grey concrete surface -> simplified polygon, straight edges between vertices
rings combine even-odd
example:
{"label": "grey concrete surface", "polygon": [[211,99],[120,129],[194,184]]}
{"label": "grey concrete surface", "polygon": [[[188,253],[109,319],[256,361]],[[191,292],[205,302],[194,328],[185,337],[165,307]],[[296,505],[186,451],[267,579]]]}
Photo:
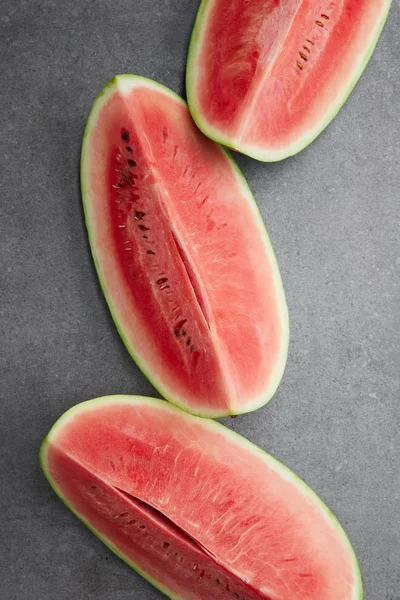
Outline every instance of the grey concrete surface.
{"label": "grey concrete surface", "polygon": [[[186,50],[198,2],[186,0],[69,0],[3,0],[0,7],[0,262],[0,394],[1,459],[0,506],[0,598],[6,600],[156,600],[162,596],[104,547],[55,497],[40,472],[37,459],[39,444],[54,421],[69,407],[88,398],[111,393],[157,394],[129,357],[113,326],[93,269],[83,221],[78,178],[78,165],[82,132],[93,99],[108,79],[116,73],[135,72],[156,79],[182,94]],[[400,600],[400,501],[399,308],[400,72],[399,1],[395,1],[386,27],[368,68],[343,110],[318,140],[298,156],[278,164],[264,165],[243,157],[237,158],[254,192],[271,235],[280,264],[291,314],[291,347],[286,373],[275,398],[263,409],[227,423],[289,465],[312,486],[338,516],[352,540],[361,565],[367,600]]]}

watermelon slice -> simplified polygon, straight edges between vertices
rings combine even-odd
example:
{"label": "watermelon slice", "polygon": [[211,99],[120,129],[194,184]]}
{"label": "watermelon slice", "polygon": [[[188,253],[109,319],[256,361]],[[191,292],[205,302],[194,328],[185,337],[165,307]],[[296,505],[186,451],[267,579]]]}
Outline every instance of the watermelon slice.
{"label": "watermelon slice", "polygon": [[88,121],[83,143],[81,180],[87,226],[96,268],[114,320],[130,353],[155,386],[167,399],[198,415],[219,416],[254,410],[268,401],[276,390],[284,369],[288,343],[288,315],[278,267],[260,215],[247,185],[235,164],[222,148],[209,140],[197,129],[183,100],[165,87],[140,77],[124,75],[113,78],[96,100]]}
{"label": "watermelon slice", "polygon": [[276,161],[297,153],[314,140],[338,112],[352,90],[371,56],[389,11],[391,0],[343,0],[337,1],[293,0],[202,0],[190,45],[187,68],[187,91],[189,107],[198,126],[212,139],[262,161]]}
{"label": "watermelon slice", "polygon": [[342,528],[320,499],[284,465],[242,437],[214,421],[192,416],[160,400],[130,396],[113,396],[85,402],[69,410],[54,426],[42,444],[40,455],[43,471],[55,491],[71,510],[118,555],[172,599],[191,600],[359,600],[362,596],[362,585],[356,557]]}

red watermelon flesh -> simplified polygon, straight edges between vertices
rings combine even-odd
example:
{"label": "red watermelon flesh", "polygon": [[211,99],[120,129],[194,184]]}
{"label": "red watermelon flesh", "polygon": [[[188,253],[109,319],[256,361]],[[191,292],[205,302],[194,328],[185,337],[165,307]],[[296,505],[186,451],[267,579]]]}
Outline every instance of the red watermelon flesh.
{"label": "red watermelon flesh", "polygon": [[224,150],[204,136],[195,126],[185,103],[168,89],[153,82],[136,76],[120,76],[113,79],[96,101],[88,122],[82,150],[82,188],[86,218],[93,255],[103,289],[115,321],[128,349],[139,365],[166,398],[194,413],[212,416],[241,413],[258,408],[272,396],[283,373],[288,346],[288,326],[287,311],[277,263],[259,213],[244,179]]}
{"label": "red watermelon flesh", "polygon": [[202,0],[190,46],[187,70],[187,88],[189,107],[200,128],[213,139],[256,158],[268,161],[279,160],[300,151],[315,138],[335,115],[348,96],[369,60],[387,16],[391,0],[342,0],[338,1],[304,0]]}
{"label": "red watermelon flesh", "polygon": [[70,410],[57,422],[42,445],[41,462],[45,475],[61,499],[116,553],[171,598],[186,600],[242,599],[247,600],[359,600],[362,596],[361,580],[356,559],[348,540],[339,524],[319,498],[285,466],[243,438],[216,422],[191,416],[162,401],[130,396],[115,396],[86,402]]}

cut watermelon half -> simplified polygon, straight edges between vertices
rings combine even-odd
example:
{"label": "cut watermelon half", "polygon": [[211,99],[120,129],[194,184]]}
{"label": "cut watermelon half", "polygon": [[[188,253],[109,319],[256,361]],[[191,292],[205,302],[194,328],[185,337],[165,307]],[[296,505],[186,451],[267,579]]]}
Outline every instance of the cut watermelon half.
{"label": "cut watermelon half", "polygon": [[202,0],[190,45],[187,67],[187,92],[189,107],[196,122],[207,136],[225,145],[262,161],[277,161],[299,152],[317,137],[337,113],[349,95],[365,67],[374,49],[390,8],[391,0],[346,0],[334,1],[298,0]]}
{"label": "cut watermelon half", "polygon": [[54,426],[42,444],[40,458],[43,471],[55,491],[71,510],[118,555],[172,599],[189,600],[361,600],[362,586],[356,557],[342,528],[323,503],[306,484],[281,463],[242,437],[214,421],[194,417],[160,400],[129,396],[113,396],[85,402],[68,411]]}
{"label": "cut watermelon half", "polygon": [[278,266],[260,215],[245,180],[232,160],[223,149],[204,136],[195,125],[183,100],[165,87],[140,77],[127,75],[114,78],[97,98],[89,118],[83,142],[81,180],[86,221],[94,260],[105,296],[118,329],[130,353],[155,386],[167,399],[196,414],[218,416],[254,410],[268,401],[276,390],[284,369],[288,343],[288,315]]}

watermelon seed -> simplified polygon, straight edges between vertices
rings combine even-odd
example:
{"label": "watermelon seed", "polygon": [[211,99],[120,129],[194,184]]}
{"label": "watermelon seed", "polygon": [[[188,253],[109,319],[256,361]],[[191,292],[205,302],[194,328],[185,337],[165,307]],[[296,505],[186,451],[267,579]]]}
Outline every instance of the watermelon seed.
{"label": "watermelon seed", "polygon": [[142,231],[148,231],[150,228],[143,225],[139,225],[138,228]]}
{"label": "watermelon seed", "polygon": [[138,220],[142,220],[143,218],[146,214],[146,213],[139,211],[135,211],[135,219]]}
{"label": "watermelon seed", "polygon": [[148,250],[145,252],[149,255],[155,255],[155,254],[152,250]]}
{"label": "watermelon seed", "polygon": [[217,585],[218,584],[220,584],[221,583],[219,579],[220,578],[216,578]]}
{"label": "watermelon seed", "polygon": [[207,196],[205,196],[203,200],[198,204],[199,207],[203,206],[203,205],[207,200],[209,198],[208,194]]}
{"label": "watermelon seed", "polygon": [[136,522],[136,520],[132,519],[128,522],[128,525],[135,524]]}
{"label": "watermelon seed", "polygon": [[129,153],[132,153],[133,151],[131,147],[129,146],[127,146],[126,149]]}
{"label": "watermelon seed", "polygon": [[168,549],[170,544],[168,542],[164,542],[163,547],[164,549]]}
{"label": "watermelon seed", "polygon": [[91,485],[92,490],[93,489],[97,489],[97,486],[95,485]]}
{"label": "watermelon seed", "polygon": [[321,17],[327,20],[328,20],[330,19],[328,15],[324,14],[321,14]]}
{"label": "watermelon seed", "polygon": [[178,149],[178,147],[176,144],[174,147],[173,159],[175,159]]}
{"label": "watermelon seed", "polygon": [[145,529],[145,525],[140,525],[140,529],[143,530]]}
{"label": "watermelon seed", "polygon": [[235,596],[238,598],[240,598],[240,595],[236,592],[235,591]]}
{"label": "watermelon seed", "polygon": [[166,277],[164,277],[159,279],[155,282],[159,285],[161,285],[167,282],[168,280],[168,278]]}
{"label": "watermelon seed", "polygon": [[199,581],[201,581],[201,580],[204,576],[205,575],[205,571],[203,570],[201,570],[199,578]]}
{"label": "watermelon seed", "polygon": [[184,328],[182,331],[182,335],[184,338],[187,334],[186,330]]}
{"label": "watermelon seed", "polygon": [[134,160],[130,159],[128,159],[128,162],[127,160],[129,166],[133,167],[136,166],[136,162]]}
{"label": "watermelon seed", "polygon": [[187,340],[186,344],[188,347],[191,343],[191,337],[189,336]]}
{"label": "watermelon seed", "polygon": [[312,45],[314,45],[314,42],[310,41],[312,40],[307,39],[306,41],[310,43]]}
{"label": "watermelon seed", "polygon": [[306,62],[308,61],[307,57],[303,52],[299,52],[300,57]]}
{"label": "watermelon seed", "polygon": [[174,333],[176,337],[179,337],[181,330],[183,326],[187,321],[187,319],[183,319],[176,325],[174,329]]}
{"label": "watermelon seed", "polygon": [[188,166],[186,166],[184,170],[183,175],[186,175],[188,168]]}
{"label": "watermelon seed", "polygon": [[316,23],[319,27],[324,27],[324,24],[320,21],[317,20]]}
{"label": "watermelon seed", "polygon": [[121,136],[124,141],[128,141],[129,139],[129,133],[128,131],[124,131]]}
{"label": "watermelon seed", "polygon": [[193,565],[193,570],[197,570],[198,569],[198,565],[196,564]]}
{"label": "watermelon seed", "polygon": [[303,49],[304,49],[309,53],[311,53],[310,49],[308,47],[304,46],[303,45]]}
{"label": "watermelon seed", "polygon": [[116,516],[115,514],[113,518],[115,519],[118,519],[119,517],[118,513]]}

